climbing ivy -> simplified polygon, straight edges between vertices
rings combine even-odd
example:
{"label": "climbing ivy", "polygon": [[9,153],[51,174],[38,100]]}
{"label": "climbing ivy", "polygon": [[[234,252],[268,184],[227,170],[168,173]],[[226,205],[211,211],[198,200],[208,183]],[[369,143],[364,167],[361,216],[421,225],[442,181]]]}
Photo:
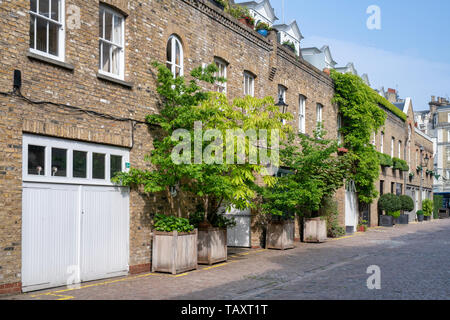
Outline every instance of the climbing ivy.
{"label": "climbing ivy", "polygon": [[375,185],[380,173],[380,160],[374,145],[371,144],[371,137],[384,125],[386,118],[386,114],[380,106],[389,103],[363,82],[358,76],[350,74],[341,74],[332,69],[331,76],[335,84],[335,94],[333,100],[339,107],[340,113],[342,117],[342,126],[340,131],[344,139],[343,144],[349,151],[349,155],[352,159],[352,170],[349,178],[355,181],[356,190],[360,201],[366,203],[371,203],[378,195]]}

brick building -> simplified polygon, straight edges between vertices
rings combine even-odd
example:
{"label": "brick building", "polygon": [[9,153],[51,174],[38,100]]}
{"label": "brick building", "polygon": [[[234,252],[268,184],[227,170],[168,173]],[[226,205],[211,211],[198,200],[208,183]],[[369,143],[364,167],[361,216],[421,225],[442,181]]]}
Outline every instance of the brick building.
{"label": "brick building", "polygon": [[[331,104],[333,85],[329,76],[313,67],[279,44],[274,31],[266,39],[206,1],[192,0],[142,1],[107,0],[103,1],[59,0],[19,0],[0,2],[0,22],[4,29],[1,46],[0,92],[0,222],[0,293],[22,290],[31,290],[65,284],[68,277],[82,281],[150,270],[151,245],[150,214],[164,211],[166,203],[164,195],[149,196],[113,186],[109,179],[114,172],[129,167],[145,167],[144,155],[151,150],[153,131],[143,122],[147,114],[158,112],[158,99],[151,61],[167,62],[175,73],[187,75],[194,67],[215,61],[224,67],[228,81],[223,89],[229,98],[251,94],[257,97],[277,96],[281,87],[284,92],[289,111],[296,117],[293,126],[306,133],[311,133],[316,124],[318,106],[328,134],[334,138],[337,133],[337,109]],[[14,70],[21,70],[22,85],[19,92],[11,94]],[[254,227],[251,236],[252,245],[259,245],[258,233]],[[95,247],[105,248],[100,253]]]}

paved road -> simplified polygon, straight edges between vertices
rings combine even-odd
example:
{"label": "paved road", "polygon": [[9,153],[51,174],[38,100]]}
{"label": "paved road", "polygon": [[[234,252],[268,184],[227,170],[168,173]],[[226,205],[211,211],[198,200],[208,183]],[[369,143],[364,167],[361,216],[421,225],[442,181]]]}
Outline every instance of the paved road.
{"label": "paved road", "polygon": [[[255,250],[233,254],[228,263],[209,267],[204,267],[200,270],[177,276],[156,274],[145,274],[133,277],[118,278],[82,284],[80,288],[61,288],[8,297],[10,299],[170,299],[182,300],[231,299],[237,300],[270,299],[280,300],[301,299],[410,299],[433,300],[450,298],[450,220],[435,221],[392,228],[374,228],[365,233],[321,244],[296,244],[297,248],[287,251]],[[367,286],[367,268],[373,265],[379,266],[381,273],[381,289],[369,290]]]}

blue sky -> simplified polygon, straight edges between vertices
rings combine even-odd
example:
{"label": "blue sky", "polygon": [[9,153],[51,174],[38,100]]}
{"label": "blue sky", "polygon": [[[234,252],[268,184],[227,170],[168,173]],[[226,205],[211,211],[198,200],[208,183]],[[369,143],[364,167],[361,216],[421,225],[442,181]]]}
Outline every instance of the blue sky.
{"label": "blue sky", "polygon": [[[359,74],[368,73],[372,88],[382,87],[398,89],[401,98],[412,97],[415,111],[427,109],[431,95],[447,97],[450,93],[450,43],[448,34],[450,30],[450,1],[446,0],[411,1],[401,0],[285,0],[285,21],[289,22],[296,19],[303,35],[302,47],[321,47],[325,44],[329,44],[334,60],[341,66],[353,61]],[[377,5],[381,10],[381,30],[369,30],[365,24],[370,15],[365,12],[370,5]],[[282,9],[282,0],[271,0],[272,4],[281,23],[283,18]]]}

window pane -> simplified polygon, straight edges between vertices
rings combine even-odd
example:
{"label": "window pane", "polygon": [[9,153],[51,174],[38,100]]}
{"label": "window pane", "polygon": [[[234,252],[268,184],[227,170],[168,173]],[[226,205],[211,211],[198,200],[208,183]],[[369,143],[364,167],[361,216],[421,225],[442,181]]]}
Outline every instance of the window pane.
{"label": "window pane", "polygon": [[167,46],[166,53],[167,58],[167,62],[172,62],[172,39],[169,39]]}
{"label": "window pane", "polygon": [[40,18],[36,18],[37,20],[37,28],[36,43],[36,49],[40,51],[47,52],[47,23],[45,20]]}
{"label": "window pane", "polygon": [[117,43],[118,45],[122,45],[122,18],[118,17],[119,16],[114,16],[114,43]]}
{"label": "window pane", "polygon": [[99,15],[99,37],[102,38],[103,38],[104,34],[103,36],[103,21],[104,11],[101,9],[100,8]]}
{"label": "window pane", "polygon": [[31,5],[30,10],[34,12],[37,12],[37,0],[31,0]]}
{"label": "window pane", "polygon": [[120,74],[120,61],[121,49],[116,47],[115,47],[112,52],[112,70],[111,72],[118,75]]}
{"label": "window pane", "polygon": [[35,34],[34,29],[35,31],[35,18],[32,16],[30,19],[30,48],[35,48],[35,41],[34,43]]}
{"label": "window pane", "polygon": [[49,0],[40,0],[39,3],[39,14],[40,14],[46,17],[50,17],[49,14]]}
{"label": "window pane", "polygon": [[111,155],[110,158],[110,175],[111,179],[115,174],[122,171],[122,156]]}
{"label": "window pane", "polygon": [[56,20],[54,21],[59,21],[59,0],[51,0],[51,19]]}
{"label": "window pane", "polygon": [[111,13],[107,12],[105,12],[105,39],[112,41],[112,21],[113,17]]}
{"label": "window pane", "polygon": [[181,65],[181,53],[180,46],[179,42],[175,40],[175,53],[176,57],[175,64],[179,66]]}
{"label": "window pane", "polygon": [[28,174],[33,175],[45,175],[45,147],[41,146],[29,145],[28,148]]}
{"label": "window pane", "polygon": [[57,56],[58,55],[59,33],[59,26],[53,23],[49,23],[49,53]]}
{"label": "window pane", "polygon": [[76,178],[87,178],[87,152],[77,151],[73,151],[73,177]]}
{"label": "window pane", "polygon": [[65,149],[52,148],[52,168],[51,175],[54,176],[58,176],[65,177],[67,174],[67,150]]}
{"label": "window pane", "polygon": [[101,68],[102,70],[106,72],[110,72],[110,55],[111,45],[110,45],[106,43],[102,43],[103,53],[103,64]]}
{"label": "window pane", "polygon": [[105,179],[105,154],[103,154],[93,153],[93,162],[92,167],[93,179]]}

